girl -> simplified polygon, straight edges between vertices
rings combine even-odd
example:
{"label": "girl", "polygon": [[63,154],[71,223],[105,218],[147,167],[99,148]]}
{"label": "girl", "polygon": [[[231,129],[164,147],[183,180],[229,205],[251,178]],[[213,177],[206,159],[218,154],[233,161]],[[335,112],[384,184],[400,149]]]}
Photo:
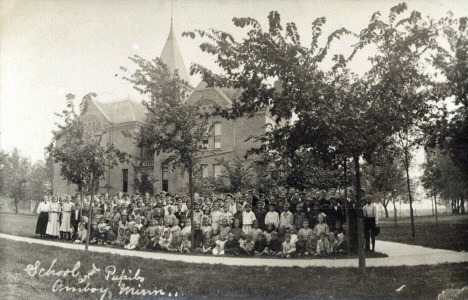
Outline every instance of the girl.
{"label": "girl", "polygon": [[52,202],[49,207],[48,222],[46,232],[46,234],[55,239],[57,239],[60,233],[60,229],[59,216],[61,209],[60,205],[57,201],[57,199],[54,195],[52,198]]}
{"label": "girl", "polygon": [[244,234],[248,234],[251,232],[253,221],[256,220],[255,214],[251,211],[251,206],[250,204],[246,204],[245,207],[245,211],[243,212],[242,219],[243,228],[242,229]]}
{"label": "girl", "polygon": [[[131,231],[132,233],[133,231],[133,229],[136,223],[135,224],[135,219],[133,215],[131,214],[129,214],[128,217],[128,221],[126,225]],[[138,227],[137,228],[138,230]]]}
{"label": "girl", "polygon": [[264,233],[266,241],[269,243],[271,239],[271,233],[275,231],[275,227],[273,223],[269,223],[268,225],[267,223],[267,229]]}
{"label": "girl", "polygon": [[225,232],[222,232],[220,236],[220,240],[219,240],[215,242],[216,246],[215,250],[214,248],[213,251],[213,255],[224,255],[225,253],[225,245],[227,241],[227,236]]}
{"label": "girl", "polygon": [[168,249],[170,252],[179,252],[179,248],[181,243],[181,241],[179,237],[179,231],[176,231],[172,232],[172,238],[170,243]]}
{"label": "girl", "polygon": [[264,234],[262,232],[258,234],[257,239],[255,242],[254,251],[255,255],[262,255],[269,254],[270,252],[268,248],[268,244],[266,241]]}
{"label": "girl", "polygon": [[138,232],[138,228],[137,227],[133,227],[132,235],[130,237],[130,243],[123,248],[131,250],[136,248],[137,247],[140,236]]}
{"label": "girl", "polygon": [[249,255],[254,255],[254,250],[255,244],[252,239],[252,236],[249,234],[247,234],[245,240],[241,245],[240,247],[241,247],[240,253],[246,255],[251,256]]}
{"label": "girl", "polygon": [[212,233],[206,232],[204,236],[205,238],[203,242],[202,248],[202,252],[205,254],[211,254],[213,250],[214,246],[214,242],[212,239],[211,234]]}
{"label": "girl", "polygon": [[319,214],[318,216],[318,220],[319,222],[314,228],[314,232],[316,235],[321,237],[322,233],[326,234],[328,236],[330,232],[329,227],[328,225],[324,223],[324,218],[323,214]]}
{"label": "girl", "polygon": [[190,237],[191,233],[191,220],[187,220],[186,226],[181,230],[181,234],[182,236],[186,236]]}
{"label": "girl", "polygon": [[227,218],[223,218],[221,221],[221,225],[220,227],[221,233],[225,233],[225,234],[227,238],[229,231],[230,233],[231,227],[229,226],[229,222]]}
{"label": "girl", "polygon": [[252,240],[255,242],[257,241],[257,237],[260,233],[264,233],[263,232],[259,227],[259,223],[256,219],[254,222],[253,220],[253,227],[251,231]]}
{"label": "girl", "polygon": [[136,248],[140,250],[145,250],[148,248],[150,240],[149,239],[147,235],[147,233],[144,229],[140,231],[141,235],[138,240],[138,244],[137,244]]}
{"label": "girl", "polygon": [[231,231],[232,234],[233,232],[234,238],[237,242],[238,241],[240,240],[242,233],[243,233],[241,228],[240,227],[240,221],[237,219],[235,219],[234,222],[234,227]]}
{"label": "girl", "polygon": [[213,230],[214,229],[210,226],[209,222],[209,218],[205,216],[201,219],[203,220],[202,227],[201,229],[204,235],[207,233],[205,232],[207,232],[211,233]]}
{"label": "girl", "polygon": [[190,253],[191,245],[191,241],[190,243],[189,236],[187,235],[183,235],[182,240],[182,241],[179,247],[179,251],[182,253]]}
{"label": "girl", "polygon": [[124,247],[125,245],[125,230],[123,228],[119,228],[118,231],[118,235],[117,239],[116,244],[121,246]]}
{"label": "girl", "polygon": [[86,239],[87,234],[87,230],[85,229],[85,225],[82,223],[80,223],[78,227],[78,230],[76,235],[73,241],[73,243],[84,243]]}

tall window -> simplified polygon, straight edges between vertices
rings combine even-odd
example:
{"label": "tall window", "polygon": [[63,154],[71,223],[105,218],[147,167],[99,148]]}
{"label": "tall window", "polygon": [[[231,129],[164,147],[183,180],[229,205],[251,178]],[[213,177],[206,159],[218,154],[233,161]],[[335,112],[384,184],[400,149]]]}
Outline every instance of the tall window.
{"label": "tall window", "polygon": [[163,167],[162,165],[162,190],[166,192],[168,192],[168,175],[169,173],[168,166],[164,165]]}
{"label": "tall window", "polygon": [[123,186],[122,191],[125,193],[129,192],[128,191],[128,169],[122,169],[122,180]]}
{"label": "tall window", "polygon": [[220,176],[221,176],[221,165],[219,164],[214,164],[213,167],[213,176],[216,178]]}
{"label": "tall window", "polygon": [[201,177],[204,178],[208,177],[208,165],[201,165]]}
{"label": "tall window", "polygon": [[214,126],[214,149],[221,149],[221,123],[215,123]]}

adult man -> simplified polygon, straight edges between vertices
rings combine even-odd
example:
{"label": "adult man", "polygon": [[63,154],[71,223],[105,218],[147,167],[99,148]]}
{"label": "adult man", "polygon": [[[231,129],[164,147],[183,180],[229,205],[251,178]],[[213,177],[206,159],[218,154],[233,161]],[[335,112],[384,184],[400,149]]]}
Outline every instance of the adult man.
{"label": "adult man", "polygon": [[365,198],[366,200],[366,204],[363,208],[364,225],[366,244],[366,251],[370,251],[370,240],[372,240],[372,252],[376,251],[375,250],[375,240],[376,228],[378,225],[378,214],[377,207],[372,201],[372,196],[368,194]]}

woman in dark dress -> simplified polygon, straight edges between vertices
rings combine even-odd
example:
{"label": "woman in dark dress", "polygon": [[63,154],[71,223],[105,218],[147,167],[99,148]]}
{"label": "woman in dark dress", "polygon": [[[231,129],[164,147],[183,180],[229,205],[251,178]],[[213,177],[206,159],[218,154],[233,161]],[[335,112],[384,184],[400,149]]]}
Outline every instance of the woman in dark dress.
{"label": "woman in dark dress", "polygon": [[46,231],[48,223],[48,218],[49,204],[48,197],[46,194],[44,197],[44,201],[40,203],[37,209],[37,212],[39,215],[37,222],[36,230],[36,234],[40,234],[40,238],[46,237]]}

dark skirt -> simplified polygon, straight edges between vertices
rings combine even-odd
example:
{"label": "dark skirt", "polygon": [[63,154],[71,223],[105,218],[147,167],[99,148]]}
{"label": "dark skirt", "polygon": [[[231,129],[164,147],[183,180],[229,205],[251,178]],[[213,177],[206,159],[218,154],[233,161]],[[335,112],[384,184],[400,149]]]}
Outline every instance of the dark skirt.
{"label": "dark skirt", "polygon": [[48,223],[48,212],[41,212],[39,215],[37,222],[36,230],[36,234],[41,234],[45,235]]}

